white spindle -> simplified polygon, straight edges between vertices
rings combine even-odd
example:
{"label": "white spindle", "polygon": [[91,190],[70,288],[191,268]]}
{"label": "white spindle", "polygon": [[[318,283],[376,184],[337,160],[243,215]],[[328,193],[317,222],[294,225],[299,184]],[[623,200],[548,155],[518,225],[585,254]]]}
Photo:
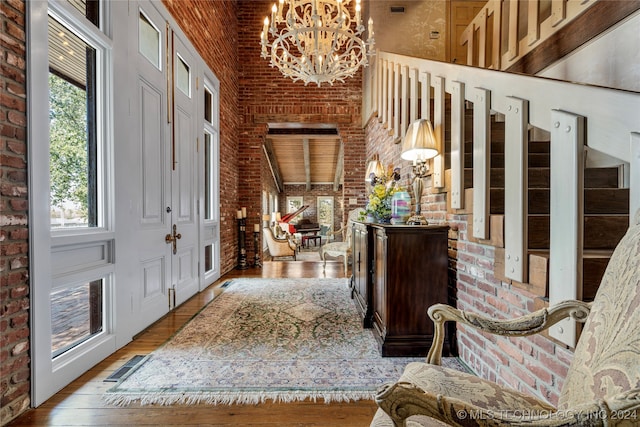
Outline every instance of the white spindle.
{"label": "white spindle", "polygon": [[386,121],[388,130],[393,127],[393,110],[394,104],[393,100],[396,95],[393,91],[394,89],[394,63],[390,61],[388,65],[387,88],[387,98],[388,96],[387,105],[387,119]]}
{"label": "white spindle", "polygon": [[505,210],[505,277],[521,282],[526,282],[527,262],[527,235],[528,231],[527,210],[528,181],[527,177],[528,147],[528,101],[513,97],[507,97],[505,131],[505,194],[504,198]]}
{"label": "white spindle", "polygon": [[400,136],[404,138],[408,126],[407,119],[408,121],[409,93],[409,67],[405,65],[401,67],[401,93],[400,100],[401,104],[400,111]]}
{"label": "white spindle", "polygon": [[453,81],[451,91],[451,188],[450,192],[451,200],[451,208],[458,209],[464,208],[464,160],[465,152],[464,143],[465,121],[465,86],[463,82]]}
{"label": "white spindle", "polygon": [[409,75],[410,83],[409,107],[410,113],[409,123],[413,123],[418,118],[419,98],[418,94],[419,78],[419,71],[415,68],[411,68]]}
{"label": "white spindle", "polygon": [[[582,299],[583,235],[584,213],[583,209],[584,189],[584,117],[558,110],[551,110],[551,149],[550,246],[549,277],[549,304],[554,305],[566,299]],[[551,336],[570,346],[574,346],[576,342],[576,326],[574,321],[567,319],[551,327],[549,331]]]}
{"label": "white spindle", "polygon": [[445,118],[445,81],[444,77],[438,76],[434,78],[434,119],[433,123],[435,136],[438,142],[439,150],[440,154],[435,157],[433,163],[433,174],[432,179],[433,187],[440,188],[444,187],[444,179],[445,169],[444,154]]}
{"label": "white spindle", "polygon": [[393,107],[393,135],[394,139],[400,138],[400,84],[401,64],[396,62],[394,69],[394,76],[393,83],[394,87],[393,92],[393,100],[394,98]]}
{"label": "white spindle", "polygon": [[421,107],[420,118],[428,120],[431,120],[431,111],[430,113],[431,105],[430,99],[431,97],[431,74],[427,72],[420,72],[421,94]]}
{"label": "white spindle", "polygon": [[491,117],[490,113],[491,97],[491,92],[485,89],[480,88],[476,88],[473,100],[474,111],[473,118],[473,236],[480,239],[489,239],[490,211],[489,199],[490,193],[490,171],[491,165],[490,161],[491,147]]}
{"label": "white spindle", "polygon": [[387,83],[389,78],[389,61],[385,59],[383,62],[382,67],[381,95],[382,110],[378,113],[380,113],[381,121],[383,127],[388,127],[388,110],[387,106],[389,102],[388,85]]}

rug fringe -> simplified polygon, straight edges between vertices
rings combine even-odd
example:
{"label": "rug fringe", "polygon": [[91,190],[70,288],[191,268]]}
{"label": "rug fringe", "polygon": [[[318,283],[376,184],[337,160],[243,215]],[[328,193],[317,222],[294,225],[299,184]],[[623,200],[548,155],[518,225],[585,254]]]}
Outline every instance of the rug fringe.
{"label": "rug fringe", "polygon": [[289,403],[308,399],[316,402],[321,398],[325,403],[338,402],[348,402],[360,400],[373,400],[376,393],[375,391],[301,391],[273,392],[250,391],[244,392],[207,392],[173,393],[164,392],[160,395],[156,393],[121,393],[108,394],[102,395],[107,404],[118,406],[127,406],[137,402],[142,406],[153,405],[165,406],[170,405],[190,405],[201,404],[218,405],[247,404],[253,405],[263,403],[269,400],[275,403]]}

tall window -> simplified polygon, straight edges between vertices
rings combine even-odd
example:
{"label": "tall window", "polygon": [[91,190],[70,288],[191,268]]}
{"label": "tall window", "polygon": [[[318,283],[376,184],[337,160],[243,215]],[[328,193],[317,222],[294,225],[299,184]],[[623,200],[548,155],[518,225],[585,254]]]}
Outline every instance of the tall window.
{"label": "tall window", "polygon": [[98,175],[96,109],[96,50],[57,20],[50,16],[48,21],[49,55],[49,82],[50,162],[50,206],[51,228],[86,227],[100,227],[98,195],[99,188]]}

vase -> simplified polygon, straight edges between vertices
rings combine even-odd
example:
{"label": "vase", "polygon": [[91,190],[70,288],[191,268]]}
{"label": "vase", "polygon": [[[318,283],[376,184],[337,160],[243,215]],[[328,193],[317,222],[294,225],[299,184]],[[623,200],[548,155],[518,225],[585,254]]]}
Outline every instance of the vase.
{"label": "vase", "polygon": [[411,197],[407,191],[398,191],[393,194],[391,204],[391,211],[392,209],[391,219],[393,224],[405,224],[410,216],[411,210]]}
{"label": "vase", "polygon": [[377,217],[377,223],[382,224],[390,224],[391,222],[391,217]]}

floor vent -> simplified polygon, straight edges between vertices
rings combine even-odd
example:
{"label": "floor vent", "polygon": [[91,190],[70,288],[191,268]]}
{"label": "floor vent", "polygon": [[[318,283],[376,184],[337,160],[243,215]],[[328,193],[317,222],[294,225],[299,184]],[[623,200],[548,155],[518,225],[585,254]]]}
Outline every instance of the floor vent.
{"label": "floor vent", "polygon": [[116,370],[113,374],[108,377],[104,379],[104,382],[118,382],[121,378],[123,376],[133,368],[139,363],[147,356],[144,355],[136,355],[126,362],[123,366]]}
{"label": "floor vent", "polygon": [[220,288],[225,288],[229,286],[232,282],[233,281],[228,281],[224,282],[221,286],[220,284]]}

